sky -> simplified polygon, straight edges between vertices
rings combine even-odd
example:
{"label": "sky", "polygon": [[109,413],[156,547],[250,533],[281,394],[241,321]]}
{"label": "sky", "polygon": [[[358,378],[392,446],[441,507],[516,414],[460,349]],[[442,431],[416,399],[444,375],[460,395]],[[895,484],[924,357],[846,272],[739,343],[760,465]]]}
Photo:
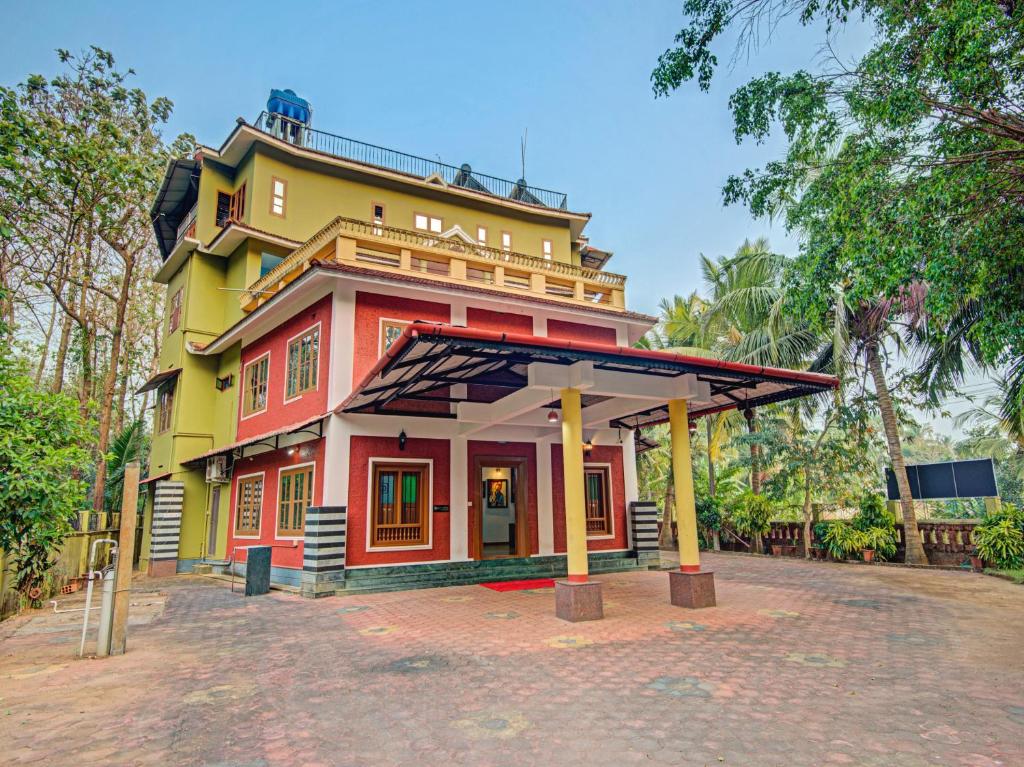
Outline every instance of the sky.
{"label": "sky", "polygon": [[[615,254],[607,269],[626,274],[628,307],[655,314],[660,298],[701,288],[699,257],[732,254],[745,238],[767,237],[775,250],[794,255],[799,243],[777,223],[753,219],[743,207],[724,207],[720,189],[728,176],[783,156],[784,144],[777,136],[761,145],[735,142],[727,98],[739,86],[760,73],[820,67],[823,31],[784,21],[759,49],[734,61],[734,41],[724,40],[717,51],[722,65],[708,94],[689,83],[669,98],[654,98],[649,74],[684,22],[681,0],[462,2],[425,3],[349,0],[333,2],[178,2],[171,6],[121,0],[29,3],[0,0],[7,33],[0,57],[0,83],[13,86],[30,73],[55,74],[57,47],[77,51],[96,45],[113,52],[120,67],[135,69],[134,82],[151,97],[166,96],[176,104],[165,137],[189,131],[202,143],[219,147],[240,115],[251,122],[264,107],[271,88],[290,88],[312,103],[314,128],[454,164],[470,163],[475,170],[513,180],[520,176],[520,141],[526,135],[526,178],[531,184],[568,193],[570,209],[594,214],[586,230],[592,244]],[[839,56],[850,57],[867,49],[867,30],[851,26],[835,42]]]}

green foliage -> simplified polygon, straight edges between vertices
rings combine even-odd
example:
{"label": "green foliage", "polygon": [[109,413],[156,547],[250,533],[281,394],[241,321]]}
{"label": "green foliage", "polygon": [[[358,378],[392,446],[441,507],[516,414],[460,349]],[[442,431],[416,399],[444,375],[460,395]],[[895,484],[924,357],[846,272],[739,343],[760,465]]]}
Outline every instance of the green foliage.
{"label": "green foliage", "polygon": [[698,496],[695,500],[697,523],[700,528],[715,531],[721,530],[722,526],[722,517],[720,505],[717,499],[709,496]]}
{"label": "green foliage", "polygon": [[67,396],[38,391],[22,367],[13,361],[4,340],[0,338],[0,488],[0,549],[11,553],[15,564],[17,588],[24,592],[43,583],[45,573],[52,565],[52,557],[71,528],[71,521],[84,504],[86,487],[81,475],[91,459],[84,446],[90,441],[90,431],[80,412],[78,403]]}
{"label": "green foliage", "polygon": [[[126,426],[115,438],[109,448],[107,456],[107,480],[105,490],[105,505],[108,511],[120,511],[122,504],[124,475],[126,466],[133,461],[141,462],[147,452],[147,440],[142,419],[137,419]],[[142,502],[142,496],[140,495],[140,507]]]}
{"label": "green foliage", "polygon": [[850,521],[857,530],[867,531],[874,528],[879,529],[895,529],[895,518],[887,509],[884,497],[878,493],[865,493],[860,500],[858,514]]}
{"label": "green foliage", "polygon": [[1000,569],[1019,569],[1024,566],[1024,533],[1011,517],[1001,517],[977,526],[974,531],[974,540],[978,553],[985,561],[993,563]]}
{"label": "green foliage", "polygon": [[897,544],[895,531],[894,527],[874,526],[861,531],[862,537],[862,548],[874,550],[876,558],[883,560],[893,559],[897,552]]}
{"label": "green foliage", "polygon": [[822,543],[831,555],[837,559],[846,559],[851,555],[861,551],[865,546],[866,538],[865,533],[842,521],[836,521],[827,526],[822,537]]}
{"label": "green foliage", "polygon": [[755,216],[782,216],[788,229],[800,232],[801,251],[786,280],[791,307],[816,330],[830,334],[844,314],[889,301],[903,302],[912,286],[928,286],[920,307],[930,320],[916,331],[931,360],[922,370],[924,381],[933,391],[959,383],[964,371],[963,353],[980,363],[1010,367],[1001,415],[1010,426],[1024,424],[1024,280],[1019,254],[1024,250],[1024,223],[1018,202],[1024,191],[1024,127],[1020,124],[1024,30],[1021,4],[992,0],[900,4],[866,0],[783,0],[779,3],[742,3],[737,0],[684,0],[687,24],[651,75],[656,95],[666,95],[691,79],[708,91],[718,62],[715,45],[737,31],[739,48],[751,52],[786,16],[821,29],[823,36],[842,33],[845,20],[856,12],[872,29],[871,48],[858,60],[825,65],[820,72],[763,73],[738,89],[730,99],[736,139],[762,142],[778,127],[788,141],[785,157],[726,180],[725,202],[745,204]]}
{"label": "green foliage", "polygon": [[729,519],[732,526],[740,533],[752,536],[765,535],[770,531],[774,508],[770,499],[762,495],[758,495],[748,491],[742,495],[730,510]]}

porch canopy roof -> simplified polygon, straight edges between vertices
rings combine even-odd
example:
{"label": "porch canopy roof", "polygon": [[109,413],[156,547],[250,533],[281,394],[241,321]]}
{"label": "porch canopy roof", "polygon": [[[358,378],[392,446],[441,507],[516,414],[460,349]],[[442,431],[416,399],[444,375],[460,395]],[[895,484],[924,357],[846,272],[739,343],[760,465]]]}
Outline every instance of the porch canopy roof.
{"label": "porch canopy roof", "polygon": [[559,407],[559,390],[570,386],[582,390],[584,425],[591,428],[639,428],[667,421],[669,399],[688,399],[691,418],[732,409],[746,409],[833,389],[839,380],[827,375],[742,364],[673,353],[421,322],[411,323],[335,412],[452,418],[472,424],[503,423],[550,428],[544,411]]}

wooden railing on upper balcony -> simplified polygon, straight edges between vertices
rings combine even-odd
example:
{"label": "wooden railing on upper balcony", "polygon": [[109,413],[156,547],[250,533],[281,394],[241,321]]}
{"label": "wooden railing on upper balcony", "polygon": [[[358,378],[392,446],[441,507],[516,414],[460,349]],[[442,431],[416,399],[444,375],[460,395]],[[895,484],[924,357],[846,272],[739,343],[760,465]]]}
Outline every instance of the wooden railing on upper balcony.
{"label": "wooden railing on upper balcony", "polygon": [[480,286],[511,294],[544,298],[581,306],[599,306],[614,310],[624,310],[625,276],[567,263],[479,245],[457,237],[444,238],[432,233],[394,228],[356,219],[337,217],[240,295],[240,304],[245,311],[253,310],[308,269],[312,261],[333,262],[389,273],[399,273],[444,284]]}

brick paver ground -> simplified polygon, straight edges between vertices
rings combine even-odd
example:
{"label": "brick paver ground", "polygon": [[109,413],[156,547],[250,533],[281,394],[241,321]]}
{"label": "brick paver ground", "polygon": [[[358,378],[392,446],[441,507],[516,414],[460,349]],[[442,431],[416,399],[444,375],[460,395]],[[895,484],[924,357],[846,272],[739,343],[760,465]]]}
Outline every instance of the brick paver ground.
{"label": "brick paver ground", "polygon": [[606,620],[573,626],[554,618],[552,591],[499,593],[477,586],[308,601],[285,593],[246,599],[217,582],[196,577],[142,582],[142,588],[167,593],[163,614],[131,630],[129,654],[108,660],[74,660],[75,634],[17,632],[0,641],[0,763],[7,765],[209,765],[243,767],[287,765],[907,765],[1024,765],[1024,588],[984,576],[711,554],[704,561],[716,570],[720,607],[691,613],[668,605],[665,573],[604,575]]}

